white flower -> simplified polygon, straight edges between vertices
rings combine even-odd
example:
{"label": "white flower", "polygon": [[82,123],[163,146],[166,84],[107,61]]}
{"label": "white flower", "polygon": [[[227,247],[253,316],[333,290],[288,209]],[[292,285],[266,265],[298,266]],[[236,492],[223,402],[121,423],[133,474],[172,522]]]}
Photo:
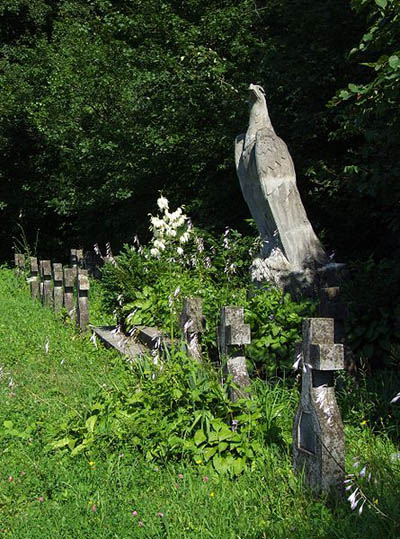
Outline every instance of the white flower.
{"label": "white flower", "polygon": [[180,286],[178,286],[175,290],[173,295],[175,296],[173,297],[177,297],[180,292]]}
{"label": "white flower", "polygon": [[166,229],[166,233],[167,237],[176,237],[177,233],[175,229],[171,227],[169,227]]}
{"label": "white flower", "polygon": [[171,221],[175,221],[179,219],[181,217],[182,213],[182,210],[179,206],[176,211],[170,214],[166,213]]}
{"label": "white flower", "polygon": [[357,506],[359,500],[357,498],[357,494],[359,490],[358,486],[348,498],[348,502],[349,501],[351,505],[351,509],[354,510]]}
{"label": "white flower", "polygon": [[193,320],[189,319],[188,319],[184,325],[183,331],[184,331],[185,334],[188,330],[193,324]]}
{"label": "white flower", "polygon": [[160,251],[166,250],[165,249],[166,247],[164,242],[158,239],[157,238],[154,242],[154,248],[155,248]]}
{"label": "white flower", "polygon": [[184,250],[180,247],[177,247],[177,252],[179,255],[183,255],[184,254]]}
{"label": "white flower", "polygon": [[97,350],[98,346],[97,348],[97,342],[96,335],[93,331],[92,333],[92,337],[91,335],[90,341],[91,341]]}
{"label": "white flower", "polygon": [[169,203],[167,199],[165,197],[161,196],[157,201],[157,204],[160,210],[168,210],[169,208]]}
{"label": "white flower", "polygon": [[155,248],[150,249],[150,251],[151,255],[155,257],[159,257],[160,255],[160,251],[158,249],[154,247]]}
{"label": "white flower", "polygon": [[189,240],[190,234],[188,230],[181,235],[179,240],[182,244],[187,242]]}
{"label": "white flower", "polygon": [[198,250],[200,253],[204,251],[204,242],[203,238],[199,237],[200,238],[196,238],[196,242],[197,244]]}
{"label": "white flower", "polygon": [[165,224],[164,221],[159,218],[155,216],[151,216],[150,220],[151,222],[151,223],[155,229],[162,228],[166,225]]}
{"label": "white flower", "polygon": [[185,222],[186,220],[186,216],[182,215],[175,221],[175,224],[176,228],[180,228]]}
{"label": "white flower", "polygon": [[301,352],[296,355],[296,360],[294,364],[292,366],[293,370],[297,371],[301,362],[302,358],[302,354]]}
{"label": "white flower", "polygon": [[395,403],[400,400],[400,393],[399,393],[389,402],[391,403]]}

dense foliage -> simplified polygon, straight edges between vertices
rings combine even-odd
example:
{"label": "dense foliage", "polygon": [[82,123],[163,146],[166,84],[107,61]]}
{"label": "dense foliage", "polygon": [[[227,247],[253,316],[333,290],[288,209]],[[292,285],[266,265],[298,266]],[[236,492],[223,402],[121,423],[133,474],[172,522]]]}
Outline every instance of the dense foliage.
{"label": "dense foliage", "polygon": [[[133,237],[161,187],[173,200],[190,205],[191,212],[207,229],[221,229],[221,223],[242,227],[242,219],[248,216],[234,173],[232,142],[247,124],[246,87],[250,81],[264,84],[274,121],[279,133],[288,142],[298,168],[300,189],[305,197],[309,189],[305,173],[319,162],[328,163],[341,150],[340,143],[327,144],[333,116],[324,106],[353,70],[344,60],[345,54],[360,38],[363,18],[355,18],[345,0],[329,0],[316,6],[314,2],[274,1],[265,6],[251,0],[215,2],[138,1],[126,2],[100,0],[52,2],[48,1],[4,0],[1,9],[0,134],[2,162],[1,181],[2,226],[5,242],[19,215],[32,233],[41,228],[43,249],[67,248],[64,242],[78,241],[87,246],[96,241],[111,240],[119,245]],[[326,208],[310,205],[321,229],[327,224],[319,220]],[[229,205],[219,203],[229,195]],[[329,182],[322,189],[329,194]]]}

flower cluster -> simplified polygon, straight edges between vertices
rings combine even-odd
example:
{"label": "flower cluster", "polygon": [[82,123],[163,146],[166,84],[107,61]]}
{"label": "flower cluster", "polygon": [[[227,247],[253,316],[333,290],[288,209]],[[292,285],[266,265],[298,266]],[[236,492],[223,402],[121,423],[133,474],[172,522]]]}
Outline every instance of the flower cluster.
{"label": "flower cluster", "polygon": [[189,241],[191,234],[191,227],[188,218],[183,212],[182,207],[178,207],[173,213],[169,212],[169,202],[165,197],[161,196],[157,201],[158,207],[162,213],[161,217],[150,215],[150,229],[153,233],[153,237],[151,241],[152,246],[150,252],[153,257],[160,257],[162,253],[173,249],[177,255],[182,256],[184,252],[183,246]]}

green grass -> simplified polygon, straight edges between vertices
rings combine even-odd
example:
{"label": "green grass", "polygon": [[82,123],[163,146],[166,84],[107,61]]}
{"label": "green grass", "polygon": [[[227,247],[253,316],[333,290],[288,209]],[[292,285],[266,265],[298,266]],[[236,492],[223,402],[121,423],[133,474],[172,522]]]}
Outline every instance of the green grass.
{"label": "green grass", "polygon": [[[160,464],[148,463],[130,446],[129,439],[124,441],[123,449],[94,452],[71,457],[66,451],[50,451],[49,444],[57,438],[61,425],[73,413],[85,417],[98,392],[104,389],[123,386],[129,374],[123,359],[112,351],[94,347],[88,337],[78,335],[74,327],[66,325],[49,310],[30,300],[27,286],[22,279],[15,279],[11,271],[0,268],[0,364],[2,368],[0,389],[0,536],[16,538],[128,538],[132,537],[161,538],[341,538],[400,537],[398,500],[400,481],[400,462],[390,458],[399,449],[396,441],[387,437],[384,431],[375,434],[368,425],[360,425],[365,413],[347,398],[345,418],[349,469],[354,456],[368,463],[378,479],[378,485],[370,487],[369,495],[378,499],[378,506],[391,518],[384,518],[368,507],[361,516],[351,511],[347,501],[314,498],[292,471],[290,447],[266,446],[262,463],[235,479],[217,475],[201,464],[196,466],[181,462]],[[274,389],[266,386],[264,400],[267,414],[270,406],[280,406],[281,423],[289,440],[293,406],[285,406],[286,400],[293,399],[293,391],[282,384]],[[93,322],[107,322],[96,306]]]}

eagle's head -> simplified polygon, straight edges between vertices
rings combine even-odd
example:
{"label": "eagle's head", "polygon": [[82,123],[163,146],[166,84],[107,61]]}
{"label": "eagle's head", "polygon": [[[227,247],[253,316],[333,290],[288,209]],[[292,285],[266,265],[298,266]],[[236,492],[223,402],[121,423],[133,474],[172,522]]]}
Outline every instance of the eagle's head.
{"label": "eagle's head", "polygon": [[257,130],[263,127],[267,127],[273,130],[271,123],[268,113],[268,111],[264,89],[260,85],[250,84],[248,88],[249,94],[249,99],[248,103],[249,107],[249,127],[253,130]]}
{"label": "eagle's head", "polygon": [[248,88],[249,93],[249,97],[250,103],[258,101],[264,104],[265,102],[265,93],[263,88],[259,85],[250,84]]}

